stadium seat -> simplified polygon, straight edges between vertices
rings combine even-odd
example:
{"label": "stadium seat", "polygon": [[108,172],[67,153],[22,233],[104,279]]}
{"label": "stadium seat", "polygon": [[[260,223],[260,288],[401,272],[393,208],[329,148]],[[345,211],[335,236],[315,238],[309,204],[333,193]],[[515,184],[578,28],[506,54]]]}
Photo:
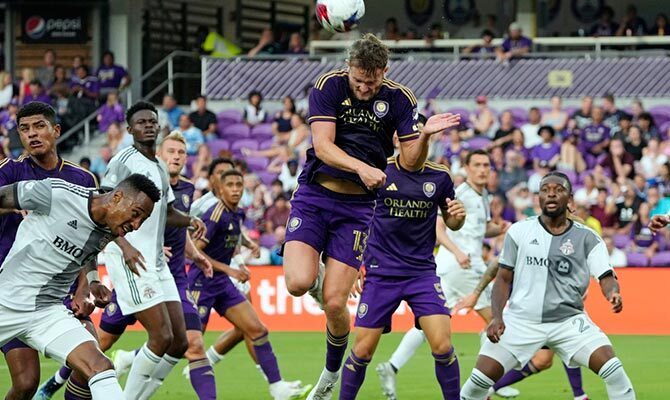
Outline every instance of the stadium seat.
{"label": "stadium seat", "polygon": [[461,116],[461,123],[462,125],[469,121],[469,116],[470,112],[468,109],[459,107],[453,107],[455,108],[451,108],[446,111],[447,113],[458,114]]}
{"label": "stadium seat", "polygon": [[256,126],[251,129],[251,136],[258,140],[263,140],[272,139],[274,135],[272,131],[272,123],[263,123],[265,124],[260,124]]}
{"label": "stadium seat", "polygon": [[657,125],[658,132],[662,139],[663,138],[667,138],[668,136],[668,130],[670,130],[670,120],[667,121],[659,125]]}
{"label": "stadium seat", "polygon": [[475,150],[482,149],[486,148],[491,142],[492,141],[488,138],[483,136],[476,136],[468,140],[467,144],[469,145],[471,149]]}
{"label": "stadium seat", "polygon": [[630,241],[630,235],[615,234],[612,238],[614,246],[620,249],[624,249]]}
{"label": "stadium seat", "polygon": [[207,144],[210,149],[213,158],[219,157],[218,156],[221,151],[228,151],[230,148],[230,144],[228,140],[221,139],[217,139],[207,143]]}
{"label": "stadium seat", "polygon": [[628,261],[628,266],[635,267],[645,267],[649,266],[649,259],[644,254],[640,253],[630,252],[626,252],[626,256]]}
{"label": "stadium seat", "polygon": [[266,150],[272,148],[274,144],[274,140],[272,139],[268,139],[270,140],[265,140],[259,143],[259,150]]}
{"label": "stadium seat", "polygon": [[506,111],[510,111],[512,114],[515,127],[519,127],[527,122],[528,111],[524,108],[520,107],[511,107],[505,110]]}
{"label": "stadium seat", "polygon": [[260,246],[270,249],[271,248],[276,244],[276,239],[274,235],[275,234],[268,233],[264,233],[260,238]]}
{"label": "stadium seat", "polygon": [[219,120],[230,120],[236,122],[234,123],[238,123],[242,122],[243,118],[243,112],[242,110],[234,109],[230,109],[226,110],[220,111],[216,118]]}
{"label": "stadium seat", "polygon": [[578,175],[575,171],[569,170],[560,170],[558,171],[563,173],[569,178],[570,182],[573,182],[573,186],[578,180]]}
{"label": "stadium seat", "polygon": [[229,150],[231,151],[237,156],[241,156],[241,148],[247,148],[251,150],[258,150],[258,141],[251,139],[239,139],[233,143]]}
{"label": "stadium seat", "polygon": [[249,126],[243,123],[237,123],[237,124],[226,126],[222,131],[220,135],[222,138],[228,140],[232,142],[236,140],[250,138],[250,130]]}
{"label": "stadium seat", "polygon": [[278,176],[278,174],[271,172],[266,171],[262,171],[257,173],[257,174],[263,183],[264,184],[269,186]]}
{"label": "stadium seat", "polygon": [[653,267],[666,267],[670,266],[670,251],[661,251],[656,254],[651,258],[649,266]]}
{"label": "stadium seat", "polygon": [[266,171],[265,170],[269,163],[269,162],[268,158],[264,157],[246,157],[245,160],[249,169],[254,172]]}

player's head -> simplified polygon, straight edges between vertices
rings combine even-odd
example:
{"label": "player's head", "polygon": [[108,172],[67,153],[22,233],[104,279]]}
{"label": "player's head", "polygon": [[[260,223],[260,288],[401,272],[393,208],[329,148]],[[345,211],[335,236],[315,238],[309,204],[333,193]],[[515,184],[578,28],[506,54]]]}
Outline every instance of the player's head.
{"label": "player's head", "polygon": [[347,63],[349,67],[348,77],[350,86],[356,98],[360,100],[369,100],[377,94],[381,87],[383,82],[384,76],[388,69],[389,50],[379,39],[372,34],[365,34],[362,38],[355,41],[349,50]]}
{"label": "player's head", "polygon": [[172,177],[179,176],[186,162],[187,158],[186,147],[186,142],[184,137],[179,131],[174,131],[164,137],[159,146],[158,155],[167,165],[170,176]]}
{"label": "player's head", "polygon": [[478,149],[480,150],[474,150],[468,153],[465,158],[465,170],[469,181],[475,185],[483,188],[488,182],[491,169],[491,163],[489,155],[485,150]]}
{"label": "player's head", "polygon": [[118,184],[116,188],[108,194],[108,200],[105,206],[107,209],[104,218],[104,222],[115,235],[122,236],[130,232],[138,229],[144,221],[151,215],[155,203],[160,200],[161,195],[159,190],[153,182],[146,176],[139,174],[132,174]]}
{"label": "player's head", "polygon": [[60,125],[56,123],[56,112],[51,106],[45,103],[35,101],[27,104],[18,111],[16,120],[18,131],[23,147],[28,151],[31,156],[39,158],[49,153],[56,151],[56,141],[62,131]]}
{"label": "player's head", "polygon": [[563,215],[567,215],[569,204],[572,198],[572,185],[568,177],[564,173],[553,171],[544,176],[540,182],[539,200],[543,215],[553,218]]}
{"label": "player's head", "polygon": [[227,205],[233,207],[237,207],[241,199],[243,193],[244,187],[243,177],[242,173],[234,169],[230,169],[223,172],[220,176],[220,180],[221,182],[217,195]]}
{"label": "player's head", "polygon": [[220,157],[213,160],[210,164],[208,168],[208,174],[210,187],[216,192],[221,182],[221,174],[228,170],[235,169],[235,165],[232,159],[224,157]]}
{"label": "player's head", "polygon": [[158,114],[154,105],[147,102],[141,101],[136,103],[126,111],[126,119],[128,126],[128,132],[132,134],[135,142],[150,145],[155,144],[160,127],[158,123]]}

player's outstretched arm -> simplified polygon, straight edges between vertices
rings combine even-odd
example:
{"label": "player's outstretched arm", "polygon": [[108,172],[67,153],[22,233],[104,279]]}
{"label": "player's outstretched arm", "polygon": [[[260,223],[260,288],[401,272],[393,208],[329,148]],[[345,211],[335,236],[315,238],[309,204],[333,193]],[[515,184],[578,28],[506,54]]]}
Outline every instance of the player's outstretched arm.
{"label": "player's outstretched arm", "polygon": [[20,209],[19,205],[15,197],[16,185],[18,184],[13,184],[0,187],[0,209],[11,209],[9,210]]}
{"label": "player's outstretched arm", "polygon": [[462,309],[468,310],[474,308],[481,294],[489,284],[496,276],[499,268],[497,262],[491,263],[483,274],[473,292],[462,299],[455,305],[453,312],[456,313]]}
{"label": "player's outstretched arm", "polygon": [[240,269],[233,269],[228,265],[219,261],[215,260],[205,253],[204,249],[206,248],[207,244],[206,240],[201,239],[194,242],[195,246],[200,252],[209,262],[211,264],[214,271],[223,273],[244,283],[250,278],[250,273],[248,269],[242,265],[240,265]]}
{"label": "player's outstretched arm", "polygon": [[429,138],[434,134],[459,125],[460,123],[460,114],[443,113],[445,114],[437,114],[430,117],[423,126],[415,126],[414,131],[420,136],[413,140],[403,140],[404,135],[400,136],[402,132],[398,132],[400,143],[400,161],[403,168],[413,171],[421,169],[427,159]]}
{"label": "player's outstretched arm", "polygon": [[502,267],[498,269],[495,282],[492,291],[492,312],[493,318],[487,329],[487,336],[492,343],[497,343],[505,330],[505,326],[502,315],[503,310],[509,298],[511,286],[513,280],[514,274],[513,270]]}
{"label": "player's outstretched arm", "polygon": [[670,221],[670,217],[666,215],[656,215],[654,216],[653,216],[649,224],[649,228],[655,233],[667,226]]}
{"label": "player's outstretched arm", "polygon": [[606,298],[612,305],[612,310],[614,313],[618,313],[622,311],[623,307],[622,297],[620,293],[620,287],[618,282],[613,272],[611,270],[607,275],[599,279],[599,283],[603,294]]}
{"label": "player's outstretched arm", "polygon": [[196,217],[193,217],[174,208],[173,204],[169,204],[167,210],[166,225],[183,228],[187,227],[192,231],[191,235],[193,240],[197,240],[204,236],[206,232],[206,227],[202,220]]}
{"label": "player's outstretched arm", "polygon": [[464,253],[451,241],[449,237],[446,233],[447,226],[445,222],[443,217],[438,216],[436,226],[436,236],[438,244],[444,247],[449,251],[456,257],[457,261],[462,268],[466,269],[470,267],[470,259],[469,255]]}
{"label": "player's outstretched arm", "polygon": [[185,255],[195,263],[203,272],[207,278],[213,277],[213,267],[210,261],[205,256],[203,252],[199,251],[188,233],[186,233],[185,251]]}
{"label": "player's outstretched arm", "polygon": [[486,226],[485,238],[495,237],[505,233],[507,229],[511,224],[505,221],[501,224],[498,224],[492,221],[489,221]]}

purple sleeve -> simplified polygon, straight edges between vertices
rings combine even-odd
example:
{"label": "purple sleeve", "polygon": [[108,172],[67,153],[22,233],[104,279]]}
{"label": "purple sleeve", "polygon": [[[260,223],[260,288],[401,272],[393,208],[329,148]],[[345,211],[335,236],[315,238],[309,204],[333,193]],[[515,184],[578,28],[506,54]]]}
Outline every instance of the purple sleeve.
{"label": "purple sleeve", "polygon": [[99,81],[96,79],[89,79],[84,85],[88,91],[95,93],[98,93],[99,91]]}
{"label": "purple sleeve", "polygon": [[336,123],[337,102],[335,92],[336,88],[336,78],[332,77],[319,85],[318,81],[309,96],[309,114],[308,123],[319,121],[330,122]]}
{"label": "purple sleeve", "polygon": [[417,139],[420,135],[417,123],[419,114],[416,100],[412,92],[406,88],[397,91],[396,126],[399,141],[403,142]]}
{"label": "purple sleeve", "polygon": [[3,186],[15,183],[17,180],[15,174],[14,161],[7,158],[0,163],[0,186]]}
{"label": "purple sleeve", "polygon": [[121,79],[129,75],[126,69],[120,66],[114,66],[115,69],[118,74],[119,78],[121,78]]}
{"label": "purple sleeve", "polygon": [[213,212],[218,206],[214,206],[203,218],[203,222],[205,223],[206,227],[206,233],[205,237],[208,243],[213,240],[217,233],[219,224],[223,221],[221,219],[215,222],[210,218]]}
{"label": "purple sleeve", "polygon": [[454,200],[456,196],[455,194],[454,185],[453,181],[449,173],[444,173],[445,176],[443,180],[444,182],[442,186],[444,188],[442,195],[439,199],[441,207],[446,207],[447,199]]}
{"label": "purple sleeve", "polygon": [[502,48],[504,52],[509,52],[511,49],[511,44],[510,39],[505,39],[502,44]]}
{"label": "purple sleeve", "polygon": [[525,37],[523,39],[523,46],[521,47],[528,47],[529,49],[532,48],[532,39]]}

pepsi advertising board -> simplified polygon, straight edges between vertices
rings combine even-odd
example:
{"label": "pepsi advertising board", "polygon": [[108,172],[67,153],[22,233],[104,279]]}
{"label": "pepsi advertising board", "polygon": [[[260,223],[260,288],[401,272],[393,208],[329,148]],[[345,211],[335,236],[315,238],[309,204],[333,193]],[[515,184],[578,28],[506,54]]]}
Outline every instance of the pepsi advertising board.
{"label": "pepsi advertising board", "polygon": [[21,38],[24,43],[84,43],[88,41],[88,36],[86,30],[86,17],[89,11],[85,9],[67,8],[67,10],[44,9],[41,7],[31,7],[22,9],[22,36]]}

